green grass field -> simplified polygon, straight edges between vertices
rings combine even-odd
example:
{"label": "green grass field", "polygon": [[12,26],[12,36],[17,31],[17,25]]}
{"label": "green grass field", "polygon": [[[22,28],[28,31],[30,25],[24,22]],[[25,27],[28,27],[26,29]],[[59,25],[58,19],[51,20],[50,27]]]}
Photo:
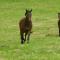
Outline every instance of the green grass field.
{"label": "green grass field", "polygon": [[[58,28],[57,24],[58,20],[57,13],[60,12],[60,0],[0,0],[0,60],[60,60],[60,37],[58,37]],[[33,30],[33,32],[30,39],[30,43],[29,44],[25,43],[24,45],[21,45],[20,41],[19,28],[18,24],[20,19],[23,17],[24,17],[25,10],[26,8],[29,9],[33,8],[31,9],[33,10],[32,14]]]}

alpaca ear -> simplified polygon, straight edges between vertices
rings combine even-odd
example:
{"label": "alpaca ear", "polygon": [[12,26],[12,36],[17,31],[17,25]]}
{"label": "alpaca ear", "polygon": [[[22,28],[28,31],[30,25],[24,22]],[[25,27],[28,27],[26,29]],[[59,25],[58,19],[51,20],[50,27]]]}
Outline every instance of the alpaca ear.
{"label": "alpaca ear", "polygon": [[60,13],[58,13],[58,17],[60,21]]}
{"label": "alpaca ear", "polygon": [[26,8],[26,13],[28,11]]}
{"label": "alpaca ear", "polygon": [[29,11],[32,12],[32,9]]}
{"label": "alpaca ear", "polygon": [[25,15],[26,16],[28,10],[26,8],[25,12],[26,10]]}

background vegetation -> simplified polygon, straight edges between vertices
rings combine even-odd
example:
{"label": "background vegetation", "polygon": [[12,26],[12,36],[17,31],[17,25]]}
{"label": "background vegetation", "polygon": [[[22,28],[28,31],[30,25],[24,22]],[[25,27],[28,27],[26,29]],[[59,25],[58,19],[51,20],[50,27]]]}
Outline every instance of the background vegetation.
{"label": "background vegetation", "polygon": [[[60,12],[60,0],[0,0],[0,60],[60,60],[60,37],[58,37],[58,28],[57,24],[58,20],[57,13]],[[32,11],[33,16],[32,14],[33,29],[33,32],[30,39],[30,43],[29,44],[25,43],[24,45],[21,45],[20,42],[19,28],[18,24],[20,19],[23,17],[24,17],[25,9],[27,9],[25,8],[30,9],[32,8],[33,12]]]}

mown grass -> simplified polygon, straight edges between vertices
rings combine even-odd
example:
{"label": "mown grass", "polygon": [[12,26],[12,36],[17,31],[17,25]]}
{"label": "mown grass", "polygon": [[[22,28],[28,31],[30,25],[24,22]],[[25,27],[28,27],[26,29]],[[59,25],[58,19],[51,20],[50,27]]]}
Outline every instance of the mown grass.
{"label": "mown grass", "polygon": [[[58,37],[58,28],[57,23],[58,19],[57,17],[57,13],[60,12],[60,0],[0,0],[0,60],[60,60],[60,37]],[[33,13],[32,17],[33,27],[33,32],[30,39],[30,43],[28,44],[26,43],[23,45],[20,44],[20,40],[19,29],[18,23],[20,19],[24,16],[25,11],[26,7],[28,9],[32,8],[33,10],[32,15]]]}

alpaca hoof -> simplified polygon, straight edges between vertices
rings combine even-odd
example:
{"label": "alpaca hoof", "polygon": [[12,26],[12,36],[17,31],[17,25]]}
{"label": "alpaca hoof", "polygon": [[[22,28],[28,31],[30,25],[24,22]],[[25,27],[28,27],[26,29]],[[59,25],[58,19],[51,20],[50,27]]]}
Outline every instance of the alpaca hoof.
{"label": "alpaca hoof", "polygon": [[23,41],[20,43],[23,44]]}

